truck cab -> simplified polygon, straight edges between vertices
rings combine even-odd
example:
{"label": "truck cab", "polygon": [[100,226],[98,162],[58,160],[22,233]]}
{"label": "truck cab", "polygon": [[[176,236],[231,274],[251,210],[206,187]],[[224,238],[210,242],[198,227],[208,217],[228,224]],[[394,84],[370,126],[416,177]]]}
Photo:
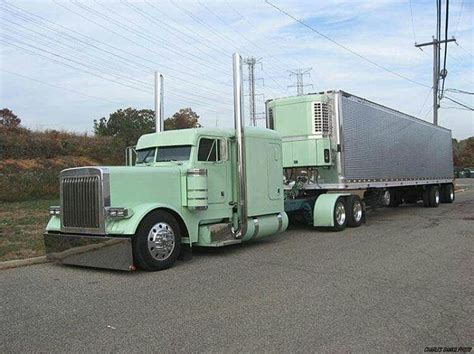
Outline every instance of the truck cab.
{"label": "truck cab", "polygon": [[[129,166],[85,167],[66,169],[60,174],[60,205],[50,209],[51,218],[46,228],[45,239],[46,250],[49,258],[63,263],[115,269],[133,269],[136,265],[147,270],[160,270],[172,265],[184,247],[202,246],[207,247],[218,247],[268,236],[286,230],[288,219],[284,210],[284,197],[282,175],[281,135],[269,129],[246,127],[245,132],[245,148],[243,158],[239,160],[238,147],[239,142],[234,129],[207,129],[203,128],[167,131],[143,135],[137,142],[135,163]],[[242,195],[239,186],[243,189]]]}

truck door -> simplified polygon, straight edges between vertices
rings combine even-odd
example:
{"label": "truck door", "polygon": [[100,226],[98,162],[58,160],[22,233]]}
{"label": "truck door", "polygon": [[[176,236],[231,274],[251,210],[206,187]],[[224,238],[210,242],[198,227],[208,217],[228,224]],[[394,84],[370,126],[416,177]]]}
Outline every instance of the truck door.
{"label": "truck door", "polygon": [[197,161],[200,168],[204,168],[208,170],[208,203],[210,207],[216,204],[223,204],[227,205],[231,198],[231,183],[227,180],[231,177],[230,168],[227,151],[227,140],[223,138],[207,137],[201,137],[199,140]]}

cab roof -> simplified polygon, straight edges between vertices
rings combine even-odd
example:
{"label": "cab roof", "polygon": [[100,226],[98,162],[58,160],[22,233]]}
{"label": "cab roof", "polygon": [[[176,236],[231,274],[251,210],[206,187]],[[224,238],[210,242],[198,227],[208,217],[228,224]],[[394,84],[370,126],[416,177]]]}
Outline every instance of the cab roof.
{"label": "cab roof", "polygon": [[[202,136],[230,138],[235,137],[235,129],[200,128],[188,129],[172,130],[142,135],[138,140],[136,148],[137,150],[151,147],[164,146],[189,145],[197,145],[198,139]],[[257,127],[249,127],[245,126],[245,137],[252,137],[268,139],[277,139],[281,138],[281,134],[273,130]]]}

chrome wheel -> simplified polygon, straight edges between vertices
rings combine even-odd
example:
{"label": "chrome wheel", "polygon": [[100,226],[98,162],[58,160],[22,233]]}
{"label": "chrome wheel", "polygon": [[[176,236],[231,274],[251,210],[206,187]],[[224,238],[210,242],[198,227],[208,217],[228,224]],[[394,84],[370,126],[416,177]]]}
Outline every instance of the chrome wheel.
{"label": "chrome wheel", "polygon": [[439,190],[437,189],[436,188],[435,195],[435,203],[438,204],[439,204],[440,200]]}
{"label": "chrome wheel", "polygon": [[338,225],[344,225],[344,224],[346,220],[346,213],[344,204],[342,202],[338,202],[336,205],[335,210],[335,219]]}
{"label": "chrome wheel", "polygon": [[175,247],[175,236],[174,231],[170,225],[164,222],[159,222],[153,226],[150,230],[148,234],[148,249],[152,257],[159,261],[167,260],[173,251]]}
{"label": "chrome wheel", "polygon": [[389,190],[386,190],[383,195],[383,199],[384,203],[385,206],[389,206],[391,202],[391,194]]}
{"label": "chrome wheel", "polygon": [[353,214],[353,218],[356,223],[360,222],[360,221],[362,218],[363,212],[362,205],[360,201],[356,200],[357,201],[354,201],[352,210]]}
{"label": "chrome wheel", "polygon": [[450,201],[454,201],[454,192],[451,188],[450,191]]}

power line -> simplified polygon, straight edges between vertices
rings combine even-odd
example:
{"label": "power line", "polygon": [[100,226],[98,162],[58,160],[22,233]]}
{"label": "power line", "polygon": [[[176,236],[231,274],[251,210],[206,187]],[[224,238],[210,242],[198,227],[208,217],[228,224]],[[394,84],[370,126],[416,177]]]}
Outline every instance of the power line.
{"label": "power line", "polygon": [[415,30],[414,20],[412,6],[412,2],[413,1],[409,0],[409,5],[411,17],[412,28],[414,40],[416,43],[417,41]]}
{"label": "power line", "polygon": [[280,12],[291,18],[295,21],[314,32],[320,36],[331,42],[341,48],[349,52],[354,55],[378,68],[398,77],[414,84],[429,88],[430,86],[414,80],[407,77],[381,65],[357,52],[333,39],[297,18],[286,11],[277,6],[268,0],[265,0],[266,3],[273,7]]}
{"label": "power line", "polygon": [[420,109],[417,115],[418,116],[420,116],[427,102],[428,97],[430,96],[432,90],[433,90],[433,86],[432,88],[431,87],[429,91],[428,89],[428,92],[425,98],[421,108]]}
{"label": "power line", "polygon": [[474,92],[472,92],[456,89],[448,89],[450,88],[446,89],[445,91],[450,92],[462,94],[474,95]]}
{"label": "power line", "polygon": [[[53,0],[55,4],[80,17],[84,19],[89,22],[93,23],[99,27],[116,35],[144,49],[160,56],[163,54],[155,51],[148,47],[141,44],[111,29],[104,26],[100,23],[89,18]],[[202,78],[188,71],[184,71],[164,64],[149,60],[145,58],[140,59],[145,60],[151,62],[161,67],[168,68],[169,70],[181,73],[187,76],[189,76],[199,79],[197,80],[202,80]],[[232,87],[231,83],[225,83],[217,81],[212,82],[218,83],[225,86]],[[185,81],[190,83],[190,81],[179,78],[176,79],[180,80]],[[132,52],[128,54],[134,55]],[[171,76],[168,73],[167,76]]]}
{"label": "power line", "polygon": [[[142,27],[136,24],[132,27],[128,25],[116,20],[111,17],[88,6],[82,3],[76,2],[71,3],[87,12],[105,20],[126,31],[149,42],[153,43],[158,46],[176,55],[180,58],[183,56],[188,58],[188,59],[206,67],[212,70],[216,70],[215,65],[214,67],[209,65],[207,60],[202,58],[195,54],[184,51],[180,51],[173,49],[175,46],[174,44],[157,36],[150,35],[146,32],[141,29]],[[126,3],[130,7],[134,6],[133,5]],[[223,74],[227,74],[227,72],[222,71]],[[158,53],[161,55],[164,53]],[[154,52],[158,54],[157,52],[153,51]]]}
{"label": "power line", "polygon": [[459,14],[457,22],[454,33],[454,37],[456,35],[458,28],[462,15],[464,3],[464,0],[462,0],[461,4],[461,8]]}
{"label": "power line", "polygon": [[72,92],[86,97],[95,99],[110,103],[117,104],[121,104],[120,102],[107,99],[88,94],[65,87],[43,81],[39,79],[28,76],[0,68],[0,70],[9,74],[24,78],[25,79],[39,83],[45,85],[58,89]]}
{"label": "power line", "polygon": [[[133,58],[165,68],[171,71],[195,78],[201,81],[203,81],[202,77],[193,74],[192,72],[180,70],[165,64],[159,63],[144,56],[138,56],[122,48],[119,48],[107,43],[85,35],[79,32],[48,20],[36,14],[32,13],[17,6],[7,3],[3,3],[3,4],[27,14],[30,18],[26,17],[22,14],[16,13],[11,10],[4,8],[2,9],[10,12],[16,16],[20,16],[23,20],[33,23],[56,33],[60,35],[94,48],[95,49],[108,54],[115,58],[119,58],[125,62],[140,67],[144,67],[150,70],[150,73],[157,69],[155,67],[151,67],[134,61]],[[202,90],[210,90],[187,79],[183,79],[168,73],[165,73],[167,77],[201,89]],[[86,39],[86,41],[65,32],[58,31],[53,27],[46,25],[31,17],[36,17],[45,23],[49,23],[64,30]],[[115,53],[100,47],[93,44],[90,42],[95,42],[112,49],[119,53]],[[84,16],[74,11],[63,6],[67,10],[87,20]],[[212,81],[218,84],[229,87],[233,87],[229,84],[217,81]],[[127,58],[121,55],[123,53],[131,56]],[[214,90],[215,94],[220,94],[220,92]],[[114,33],[116,31],[108,30]]]}
{"label": "power line", "polygon": [[[56,62],[64,66],[70,67],[70,68],[84,72],[97,77],[117,84],[123,86],[139,91],[150,94],[153,91],[147,91],[121,82],[90,71],[85,69],[78,68],[70,64],[65,63],[58,60],[36,52],[26,48],[17,45],[9,41],[2,38],[0,41],[8,44],[9,45],[30,53]],[[52,55],[56,57],[63,58],[69,61],[69,59],[62,56],[58,54],[50,52],[46,50],[38,48],[42,51]],[[31,46],[36,49],[37,47]]]}
{"label": "power line", "polygon": [[468,110],[473,111],[474,111],[474,108],[469,106],[468,105],[464,103],[453,99],[445,95],[444,98],[448,99],[448,100],[461,106],[468,109]]}

